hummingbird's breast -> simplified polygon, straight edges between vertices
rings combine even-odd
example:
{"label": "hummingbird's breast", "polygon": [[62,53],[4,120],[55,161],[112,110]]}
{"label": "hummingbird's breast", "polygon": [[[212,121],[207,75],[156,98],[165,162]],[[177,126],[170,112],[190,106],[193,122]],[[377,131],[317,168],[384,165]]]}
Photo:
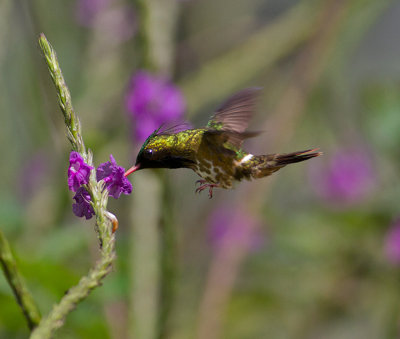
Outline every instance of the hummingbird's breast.
{"label": "hummingbird's breast", "polygon": [[172,141],[169,143],[174,146],[168,148],[176,154],[188,154],[193,161],[188,167],[195,171],[201,177],[210,183],[218,184],[221,188],[232,189],[234,180],[240,180],[248,175],[243,171],[250,157],[243,152],[239,157],[236,152],[227,148],[222,144],[216,144],[210,141],[210,139],[204,138],[205,129],[193,129],[180,132],[170,137]]}
{"label": "hummingbird's breast", "polygon": [[199,147],[197,154],[195,167],[193,169],[197,174],[210,183],[219,184],[220,187],[228,189],[233,187],[234,173],[235,172],[234,165],[234,157],[223,152],[216,152],[215,149],[203,145]]}

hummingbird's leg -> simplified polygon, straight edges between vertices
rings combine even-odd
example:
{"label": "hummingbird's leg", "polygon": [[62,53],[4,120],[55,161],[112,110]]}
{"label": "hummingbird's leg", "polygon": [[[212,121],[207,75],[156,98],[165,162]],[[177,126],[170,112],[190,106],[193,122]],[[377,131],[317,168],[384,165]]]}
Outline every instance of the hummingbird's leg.
{"label": "hummingbird's leg", "polygon": [[218,184],[210,184],[209,187],[209,198],[210,200],[213,196],[213,188],[216,187],[220,187],[220,185]]}
{"label": "hummingbird's leg", "polygon": [[203,184],[205,185],[202,185],[197,188],[196,187],[195,193],[199,193],[204,190],[204,189],[208,187],[208,184]]}
{"label": "hummingbird's leg", "polygon": [[195,182],[195,185],[199,184],[202,185],[206,184],[208,182],[206,180],[202,179],[198,180]]}
{"label": "hummingbird's leg", "polygon": [[[215,187],[219,187],[219,184],[212,184],[206,183],[198,187],[195,191],[197,193],[199,193],[203,191],[204,189],[209,188],[209,198],[211,199],[213,195],[213,188]],[[204,180],[200,180],[198,181],[202,181]],[[205,180],[204,182],[206,182]]]}
{"label": "hummingbird's leg", "polygon": [[215,186],[210,185],[209,188],[209,199],[211,199],[213,195],[213,187]]}

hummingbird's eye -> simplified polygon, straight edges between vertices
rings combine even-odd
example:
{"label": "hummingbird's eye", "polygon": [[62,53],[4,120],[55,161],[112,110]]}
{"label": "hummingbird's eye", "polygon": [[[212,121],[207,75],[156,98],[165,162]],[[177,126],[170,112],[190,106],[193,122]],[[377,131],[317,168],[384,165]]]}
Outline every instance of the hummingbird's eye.
{"label": "hummingbird's eye", "polygon": [[153,150],[152,149],[149,149],[145,150],[145,155],[150,158],[151,158],[153,154]]}

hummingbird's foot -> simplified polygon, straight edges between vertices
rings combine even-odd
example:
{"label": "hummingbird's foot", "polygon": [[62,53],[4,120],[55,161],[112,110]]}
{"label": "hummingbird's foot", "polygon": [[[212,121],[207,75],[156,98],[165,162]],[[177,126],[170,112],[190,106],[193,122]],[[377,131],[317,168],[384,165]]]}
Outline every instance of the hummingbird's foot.
{"label": "hummingbird's foot", "polygon": [[213,194],[213,188],[215,187],[219,187],[219,184],[211,184],[206,182],[208,181],[204,180],[199,180],[195,182],[198,183],[202,184],[195,190],[195,193],[199,193],[203,191],[204,189],[208,188],[209,190],[209,194],[208,194],[210,199],[212,198]]}

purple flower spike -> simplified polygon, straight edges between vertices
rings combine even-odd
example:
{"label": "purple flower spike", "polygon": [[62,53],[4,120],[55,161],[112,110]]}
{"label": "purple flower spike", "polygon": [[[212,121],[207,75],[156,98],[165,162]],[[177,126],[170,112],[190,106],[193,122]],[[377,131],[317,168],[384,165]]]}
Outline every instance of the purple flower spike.
{"label": "purple flower spike", "polygon": [[104,179],[105,183],[110,195],[117,199],[120,197],[121,193],[128,194],[132,193],[132,186],[130,182],[124,177],[125,169],[117,165],[115,160],[111,154],[110,157],[110,161],[105,163],[100,164],[96,171],[97,181]]}
{"label": "purple flower spike", "polygon": [[252,251],[260,248],[264,241],[261,233],[258,229],[259,223],[256,219],[240,209],[235,209],[223,207],[213,212],[209,221],[209,238],[210,242],[215,249],[220,249],[226,247],[236,247],[239,245],[248,245]]}
{"label": "purple flower spike", "polygon": [[182,94],[179,89],[170,82],[160,77],[155,76],[143,71],[139,71],[132,79],[126,99],[126,107],[132,118],[135,124],[135,136],[138,141],[143,141],[152,133],[163,124],[167,123],[176,122],[182,120],[185,107],[185,102]]}
{"label": "purple flower spike", "polygon": [[73,151],[70,155],[70,165],[68,169],[68,183],[69,189],[75,192],[83,185],[89,182],[90,171],[94,168],[84,162],[84,160],[81,155],[77,152]]}
{"label": "purple flower spike", "polygon": [[91,26],[95,20],[96,16],[107,7],[110,1],[108,0],[77,0],[77,19],[80,24],[84,26]]}
{"label": "purple flower spike", "polygon": [[79,217],[84,217],[85,215],[86,219],[90,219],[94,214],[94,212],[93,208],[90,203],[91,199],[90,195],[85,188],[81,187],[80,187],[73,198],[76,202],[72,206],[74,214]]}
{"label": "purple flower spike", "polygon": [[343,206],[357,203],[368,197],[374,188],[376,180],[376,176],[373,167],[371,157],[365,149],[356,148],[351,150],[342,150],[335,153],[330,157],[326,156],[326,163],[321,162],[311,167],[310,178],[313,183],[313,186],[317,194],[327,202]]}

